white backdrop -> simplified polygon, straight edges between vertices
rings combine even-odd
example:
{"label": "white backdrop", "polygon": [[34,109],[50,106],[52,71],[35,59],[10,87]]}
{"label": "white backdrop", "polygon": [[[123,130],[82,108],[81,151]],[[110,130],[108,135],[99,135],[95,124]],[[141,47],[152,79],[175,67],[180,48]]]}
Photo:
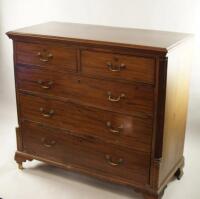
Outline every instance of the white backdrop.
{"label": "white backdrop", "polygon": [[13,0],[0,0],[0,102],[2,103],[6,102],[10,106],[15,106],[14,77],[13,75],[12,52],[12,42],[5,36],[5,32],[10,30],[43,22],[50,21],[60,21],[109,25],[114,26],[143,28],[148,29],[155,29],[182,32],[191,32],[196,34],[196,57],[192,71],[191,93],[190,100],[190,124],[198,125],[200,118],[200,113],[197,111],[200,107],[200,91],[199,87],[200,83],[200,72],[198,60],[198,53],[200,53],[200,48],[197,47],[200,45],[200,0],[83,0]]}

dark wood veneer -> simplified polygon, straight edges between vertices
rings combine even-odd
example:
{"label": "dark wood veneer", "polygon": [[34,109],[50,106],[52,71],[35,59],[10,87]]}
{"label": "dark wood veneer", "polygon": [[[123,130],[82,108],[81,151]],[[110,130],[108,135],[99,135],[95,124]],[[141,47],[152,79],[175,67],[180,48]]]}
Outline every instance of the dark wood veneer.
{"label": "dark wood veneer", "polygon": [[[141,119],[143,118],[132,117],[121,114],[117,114],[112,112],[105,111],[68,102],[66,103],[59,101],[46,98],[42,98],[34,96],[26,95],[20,95],[21,113],[21,118],[42,123],[61,128],[64,128],[79,134],[85,134],[89,137],[98,137],[99,139],[111,142],[131,148],[150,153],[151,144],[152,126],[152,118]],[[49,114],[49,116],[45,116],[44,114]],[[111,132],[114,130],[120,132]],[[43,107],[43,111],[39,110]],[[52,115],[49,113],[53,111]]]}
{"label": "dark wood veneer", "polygon": [[64,72],[67,71],[77,71],[77,69],[76,48],[69,47],[61,45],[45,44],[39,44],[22,42],[18,42],[15,44],[16,52],[16,63],[21,64],[28,64],[41,67],[42,68],[47,68],[54,71],[60,70]]}
{"label": "dark wood veneer", "polygon": [[16,130],[17,136],[17,151],[15,155],[15,159],[22,170],[22,163],[28,160],[36,159],[63,168],[81,172],[109,181],[130,186],[142,192],[145,199],[161,199],[167,185],[174,176],[178,179],[182,178],[184,162],[183,153],[187,111],[189,68],[191,61],[191,35],[179,33],[98,26],[51,22],[43,24],[6,33],[9,37],[13,39],[17,105],[19,126]]}
{"label": "dark wood veneer", "polygon": [[[126,114],[136,115],[142,112],[144,116],[147,115],[152,115],[154,98],[153,92],[154,88],[150,85],[142,86],[139,84],[133,84],[110,81],[85,77],[81,75],[73,75],[66,73],[60,73],[48,70],[41,70],[36,67],[26,66],[16,66],[16,72],[19,89],[23,91],[38,92],[38,93],[61,97],[66,98],[70,101],[75,101],[89,106],[93,106],[109,110]],[[115,102],[110,101],[108,97],[116,99],[123,94],[125,95],[119,101]]]}
{"label": "dark wood veneer", "polygon": [[84,74],[88,75],[92,77],[99,77],[117,79],[122,79],[132,81],[142,82],[152,84],[154,84],[155,59],[151,58],[150,58],[131,56],[122,55],[110,53],[106,53],[90,51],[82,51],[81,55],[82,55],[81,63],[82,67],[81,73],[84,75]]}
{"label": "dark wood veneer", "polygon": [[[66,164],[78,165],[89,170],[90,169],[94,172],[100,173],[101,175],[112,176],[125,179],[129,182],[135,181],[133,182],[140,184],[146,184],[148,180],[149,172],[149,161],[150,155],[136,151],[130,151],[125,148],[116,147],[115,145],[102,143],[95,140],[89,139],[84,136],[77,136],[61,130],[50,128],[44,126],[26,122],[22,123],[23,151],[27,153],[49,159],[49,160],[61,163]],[[107,159],[106,156],[110,156],[110,159]],[[118,161],[122,158],[122,162]],[[34,134],[31,132],[35,132]]]}

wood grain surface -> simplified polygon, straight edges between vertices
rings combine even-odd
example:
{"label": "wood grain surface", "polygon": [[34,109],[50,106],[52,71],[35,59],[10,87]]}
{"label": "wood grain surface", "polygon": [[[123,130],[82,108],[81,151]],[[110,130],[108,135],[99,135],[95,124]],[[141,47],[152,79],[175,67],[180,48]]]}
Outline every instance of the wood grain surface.
{"label": "wood grain surface", "polygon": [[161,199],[167,184],[175,177],[180,180],[183,173],[184,159],[183,154],[188,100],[188,85],[189,68],[191,64],[191,35],[187,34],[148,30],[99,26],[80,24],[50,22],[6,33],[13,40],[14,52],[14,65],[18,116],[19,126],[16,130],[17,138],[17,151],[14,158],[22,170],[24,161],[36,159],[63,168],[82,172],[109,181],[130,186],[142,192],[145,199]]}

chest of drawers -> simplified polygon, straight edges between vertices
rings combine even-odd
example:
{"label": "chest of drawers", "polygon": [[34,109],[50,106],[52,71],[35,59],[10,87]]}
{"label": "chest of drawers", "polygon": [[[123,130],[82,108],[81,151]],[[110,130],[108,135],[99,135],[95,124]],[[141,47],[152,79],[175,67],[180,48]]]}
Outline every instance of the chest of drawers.
{"label": "chest of drawers", "polygon": [[112,182],[130,186],[137,190],[141,191],[146,199],[157,199],[161,198],[165,188],[174,175],[179,179],[182,175],[182,170],[184,163],[183,153],[187,106],[189,68],[191,59],[191,36],[186,34],[155,31],[120,28],[52,22],[38,25],[6,33],[13,40],[14,52],[14,66],[16,85],[16,94],[19,126],[16,130],[17,134],[17,151],[14,157],[21,169],[23,161],[36,159],[63,168],[80,172]]}

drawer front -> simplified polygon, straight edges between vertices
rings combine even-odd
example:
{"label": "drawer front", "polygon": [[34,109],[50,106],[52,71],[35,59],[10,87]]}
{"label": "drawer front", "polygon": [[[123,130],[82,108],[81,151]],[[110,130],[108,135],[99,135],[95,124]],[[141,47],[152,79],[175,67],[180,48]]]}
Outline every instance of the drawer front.
{"label": "drawer front", "polygon": [[75,71],[77,70],[76,49],[74,48],[67,47],[56,45],[36,44],[29,43],[17,42],[16,45],[16,60],[17,64],[27,64],[39,66],[50,69],[51,70],[71,71]]}
{"label": "drawer front", "polygon": [[104,109],[126,114],[137,115],[137,114],[152,115],[153,111],[154,91],[153,87],[149,86],[144,86],[101,80],[69,75],[71,74],[56,73],[52,71],[46,71],[31,67],[21,67],[17,66],[17,77],[18,81],[19,89],[30,91],[67,98],[75,102],[82,103]]}
{"label": "drawer front", "polygon": [[82,134],[95,137],[104,141],[128,147],[134,149],[150,153],[151,149],[152,125],[152,119],[148,118],[145,119],[127,116],[122,114],[119,114],[94,108],[83,106],[74,103],[66,102],[66,103],[55,100],[46,99],[34,96],[25,95],[21,94],[20,97],[21,118],[33,121],[41,122],[50,126],[54,126],[60,128],[64,128],[70,131],[75,132],[78,134]]}
{"label": "drawer front", "polygon": [[140,82],[151,84],[154,84],[155,68],[155,61],[153,58],[149,58],[123,55],[109,53],[105,53],[89,51],[82,51],[82,57],[81,55],[82,65],[82,74],[94,77],[108,78],[113,79],[120,80],[124,80]]}
{"label": "drawer front", "polygon": [[108,177],[112,177],[117,179],[121,179],[128,182],[133,182],[141,184],[147,184],[149,176],[150,155],[140,152],[132,151],[125,149],[116,147],[115,145],[109,145],[82,137],[76,136],[65,131],[46,127],[38,124],[31,123],[25,122],[22,126],[22,132],[23,148],[26,153],[32,154],[55,162],[64,164],[69,166],[69,165],[87,170],[92,173],[96,173],[103,176]]}

